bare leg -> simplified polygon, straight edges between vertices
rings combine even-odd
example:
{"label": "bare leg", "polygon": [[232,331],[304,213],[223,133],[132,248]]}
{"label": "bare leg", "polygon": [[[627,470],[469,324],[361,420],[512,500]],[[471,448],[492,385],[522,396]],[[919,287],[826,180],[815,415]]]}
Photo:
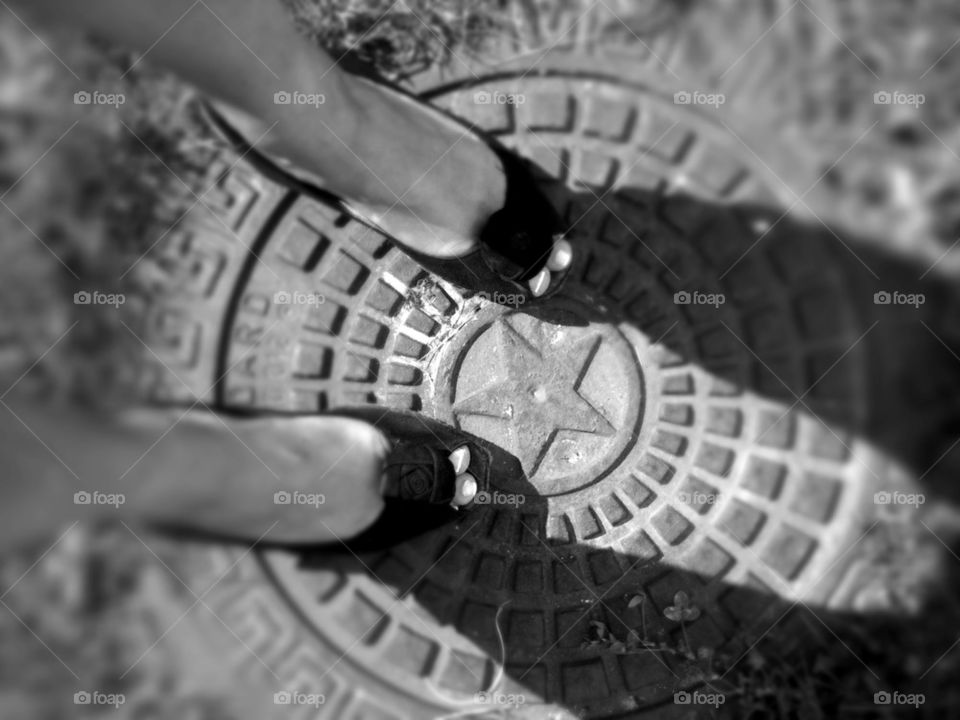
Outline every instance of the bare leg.
{"label": "bare leg", "polygon": [[[486,219],[503,205],[506,181],[497,158],[483,142],[452,124],[444,123],[389,94],[340,70],[333,59],[298,35],[279,3],[260,0],[208,0],[203,4],[184,0],[88,0],[80,4],[63,0],[16,0],[41,21],[61,21],[145,53],[146,61],[162,64],[206,92],[264,121],[286,155],[325,180],[330,190],[350,200],[409,246],[434,256],[460,256],[471,250]],[[280,91],[323,95],[323,105],[278,105],[273,96]],[[569,247],[554,251],[557,269],[569,265]],[[540,278],[535,295],[549,286],[549,275]]]}
{"label": "bare leg", "polygon": [[33,399],[8,396],[0,410],[0,453],[5,465],[0,506],[0,543],[20,542],[39,537],[74,520],[116,519],[129,523],[164,522],[239,538],[277,542],[329,542],[351,537],[368,526],[383,510],[380,483],[382,463],[389,447],[385,438],[371,424],[349,419],[328,417],[233,419],[198,411],[182,416],[176,412],[137,411],[124,418],[108,418],[64,406],[38,405]]}

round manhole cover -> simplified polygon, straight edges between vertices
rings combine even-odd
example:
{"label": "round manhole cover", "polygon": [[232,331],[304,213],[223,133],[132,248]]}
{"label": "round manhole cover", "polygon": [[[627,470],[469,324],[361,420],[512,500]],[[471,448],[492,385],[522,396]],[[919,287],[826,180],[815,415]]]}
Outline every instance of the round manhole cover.
{"label": "round manhole cover", "polygon": [[[545,187],[565,214],[578,255],[569,290],[544,308],[518,306],[509,298],[467,296],[422,270],[377,234],[317,201],[266,186],[241,164],[222,178],[225,213],[249,252],[210,266],[227,280],[231,305],[218,358],[218,401],[223,407],[314,412],[366,402],[420,411],[488,438],[519,456],[527,478],[497,478],[488,503],[451,525],[387,553],[357,559],[270,551],[240,561],[241,590],[219,596],[217,612],[235,620],[245,643],[291,685],[327,694],[323,717],[433,717],[482,691],[498,672],[500,632],[506,645],[504,691],[565,705],[594,718],[661,708],[687,680],[680,655],[667,652],[612,653],[605,645],[583,643],[594,621],[621,637],[640,625],[678,647],[684,630],[693,646],[715,648],[761,636],[793,601],[843,604],[851,580],[843,553],[856,537],[850,514],[868,487],[854,432],[867,411],[857,319],[847,300],[848,287],[824,243],[756,245],[765,219],[729,207],[767,199],[763,180],[730,149],[729,136],[666,96],[599,77],[525,74],[439,90],[430,99],[486,129],[543,167]],[[663,617],[681,589],[702,612],[683,629]],[[230,550],[210,550],[210,577],[230,567]],[[525,98],[523,104],[483,102],[507,94]],[[830,425],[804,410],[828,406]],[[628,608],[628,599],[643,592],[648,602]]]}

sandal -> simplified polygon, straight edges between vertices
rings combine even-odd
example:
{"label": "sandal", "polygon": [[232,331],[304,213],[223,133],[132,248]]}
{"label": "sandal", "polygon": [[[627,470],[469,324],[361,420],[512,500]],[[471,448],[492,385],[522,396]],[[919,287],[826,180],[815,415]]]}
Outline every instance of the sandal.
{"label": "sandal", "polygon": [[[417,98],[408,92],[384,83],[377,84],[434,115],[443,121],[456,123],[460,129],[468,128],[493,151],[500,161],[506,178],[506,193],[503,207],[490,216],[480,234],[478,246],[464,256],[438,258],[410,248],[330,191],[323,189],[316,176],[295,166],[288,160],[257,150],[243,134],[209,103],[201,104],[208,121],[213,130],[266,177],[324,202],[338,207],[361,223],[383,234],[397,247],[428,271],[473,293],[512,295],[522,298],[522,302],[541,301],[556,294],[564,283],[572,265],[569,261],[561,269],[551,263],[555,242],[564,238],[561,218],[538,186],[530,162],[515,154],[490,135],[471,127],[456,117]],[[549,287],[542,288],[542,280],[550,276]],[[374,82],[360,77],[361,81]]]}
{"label": "sandal", "polygon": [[484,440],[417,413],[372,407],[336,409],[331,414],[364,420],[384,433],[391,443],[391,449],[385,461],[383,473],[382,494],[386,498],[445,506],[457,511],[473,508],[477,494],[489,492],[493,455],[492,446]]}
{"label": "sandal", "polygon": [[477,499],[489,495],[491,472],[520,472],[519,461],[482,439],[416,413],[372,407],[334,410],[331,414],[365,420],[383,432],[391,442],[391,449],[385,461],[383,476],[384,511],[372,525],[356,536],[336,545],[351,552],[366,552],[389,548],[463,516],[463,512],[477,506]]}

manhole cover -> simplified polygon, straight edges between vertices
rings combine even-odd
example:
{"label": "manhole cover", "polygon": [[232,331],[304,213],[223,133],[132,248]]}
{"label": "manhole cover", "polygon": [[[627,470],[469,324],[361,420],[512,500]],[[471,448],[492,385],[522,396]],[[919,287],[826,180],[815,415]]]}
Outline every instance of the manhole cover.
{"label": "manhole cover", "polygon": [[[678,641],[681,631],[661,614],[682,589],[703,612],[686,630],[693,645],[716,648],[761,636],[794,600],[843,606],[853,594],[852,558],[842,557],[859,534],[851,519],[867,488],[862,446],[852,435],[867,411],[859,325],[846,297],[849,287],[825,243],[763,245],[747,254],[763,230],[763,218],[723,207],[767,199],[763,180],[730,149],[729,136],[666,96],[599,77],[519,75],[438,90],[432,100],[492,132],[545,169],[545,186],[569,219],[578,257],[569,292],[545,309],[529,312],[505,298],[470,298],[424,272],[375,233],[320,203],[273,188],[241,164],[221,177],[222,216],[241,242],[195,230],[182,253],[194,259],[191,284],[210,307],[230,305],[226,317],[176,317],[174,334],[185,355],[216,357],[217,400],[223,407],[318,412],[341,405],[373,403],[423,412],[487,437],[518,454],[529,479],[498,478],[490,502],[458,523],[388,553],[356,560],[273,552],[242,559],[230,549],[198,550],[209,562],[197,583],[230,575],[214,606],[252,651],[290,686],[327,695],[318,717],[422,719],[458,707],[442,697],[470,698],[495,676],[498,656],[497,611],[507,650],[505,691],[566,705],[594,718],[663,707],[685,680],[680,662],[668,653],[618,654],[582,643],[593,620],[622,635],[642,621],[626,599],[641,590],[649,598],[644,622]],[[524,98],[523,104],[483,102],[505,94]],[[805,410],[829,407],[827,425]],[[224,339],[218,352],[209,344],[211,331]],[[794,396],[813,388],[800,406]]]}

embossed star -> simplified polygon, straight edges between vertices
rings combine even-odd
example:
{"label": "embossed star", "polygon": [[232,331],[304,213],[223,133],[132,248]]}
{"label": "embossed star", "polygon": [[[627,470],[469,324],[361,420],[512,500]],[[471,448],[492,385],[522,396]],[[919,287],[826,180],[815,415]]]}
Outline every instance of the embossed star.
{"label": "embossed star", "polygon": [[615,429],[604,415],[580,394],[579,390],[602,340],[597,336],[590,336],[570,345],[565,345],[562,353],[551,347],[541,327],[531,328],[525,337],[508,320],[499,319],[493,329],[497,332],[494,356],[490,358],[491,382],[478,391],[455,402],[453,409],[456,416],[480,415],[501,420],[510,426],[511,450],[520,460],[528,475],[532,477],[546,457],[559,432],[568,431],[604,436],[614,436]]}

